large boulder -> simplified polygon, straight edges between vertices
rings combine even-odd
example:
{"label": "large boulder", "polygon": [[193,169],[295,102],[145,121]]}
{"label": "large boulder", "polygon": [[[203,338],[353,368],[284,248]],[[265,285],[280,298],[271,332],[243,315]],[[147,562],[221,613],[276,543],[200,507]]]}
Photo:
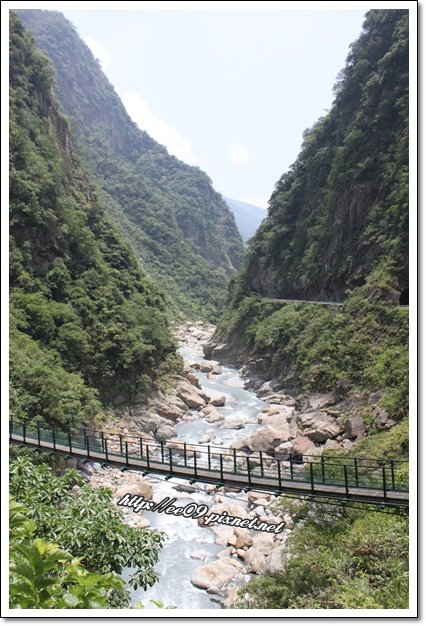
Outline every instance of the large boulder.
{"label": "large boulder", "polygon": [[253,537],[253,541],[252,545],[255,550],[260,553],[266,555],[270,554],[274,546],[274,535],[270,533],[264,532],[257,532]]}
{"label": "large boulder", "polygon": [[209,403],[214,406],[224,406],[226,402],[226,396],[217,392],[213,391],[209,389],[205,391],[205,392]]}
{"label": "large boulder", "polygon": [[156,405],[156,410],[160,416],[173,420],[177,420],[182,417],[185,412],[174,404],[161,403]]}
{"label": "large boulder", "polygon": [[127,494],[142,496],[146,500],[151,500],[153,496],[153,490],[152,486],[149,482],[141,480],[137,480],[132,483],[126,484],[118,488],[115,493],[115,496],[118,500]]}
{"label": "large boulder", "polygon": [[185,376],[189,383],[193,386],[199,389],[201,389],[201,385],[198,378],[195,373],[190,370],[186,372],[185,371]]}
{"label": "large boulder", "polygon": [[290,437],[290,430],[287,423],[286,427],[278,430],[270,426],[263,427],[253,432],[243,440],[243,445],[253,452],[262,451],[272,455],[276,447],[282,442],[286,440]]}
{"label": "large boulder", "polygon": [[208,589],[212,587],[216,587],[219,589],[225,588],[240,571],[239,563],[228,558],[226,559],[219,559],[215,561],[197,568],[193,572],[191,580],[192,584],[197,587],[203,589]]}
{"label": "large boulder", "polygon": [[245,550],[243,557],[247,570],[251,571],[256,574],[266,573],[267,568],[267,564],[265,556],[252,547],[250,547],[246,552]]}
{"label": "large boulder", "polygon": [[171,439],[177,436],[177,431],[173,424],[161,424],[155,432],[155,436],[158,441],[166,441]]}
{"label": "large boulder", "polygon": [[280,410],[276,413],[270,414],[268,413],[259,415],[258,420],[263,426],[270,426],[278,430],[282,430],[286,431],[288,428],[288,423],[291,419],[293,412],[293,408],[288,408],[288,410]]}
{"label": "large boulder", "polygon": [[234,531],[233,527],[225,526],[214,526],[213,530],[216,536],[215,543],[221,545],[229,545],[227,544],[233,545],[235,537]]}
{"label": "large boulder", "polygon": [[283,546],[276,546],[271,552],[267,560],[267,571],[271,573],[275,573],[281,571],[283,568],[285,560],[285,554]]}
{"label": "large boulder", "polygon": [[309,395],[308,399],[310,407],[316,410],[324,408],[336,402],[336,397],[332,394],[329,393],[327,394],[314,393]]}
{"label": "large boulder", "polygon": [[345,436],[350,439],[357,437],[359,435],[363,435],[366,429],[363,418],[359,415],[355,415],[346,420],[344,428]]}
{"label": "large boulder", "polygon": [[218,361],[208,360],[200,360],[198,363],[198,367],[200,371],[204,373],[208,373],[215,369],[215,368],[219,366],[219,362]]}
{"label": "large boulder", "polygon": [[208,405],[202,412],[205,417],[206,421],[209,423],[215,423],[224,421],[225,417],[214,407],[210,405]]}
{"label": "large boulder", "polygon": [[206,405],[206,400],[198,393],[196,388],[187,381],[180,380],[177,385],[176,390],[177,395],[189,408],[198,409]]}
{"label": "large boulder", "polygon": [[310,413],[299,414],[296,418],[296,422],[303,432],[303,435],[318,443],[322,443],[329,439],[335,438],[344,431],[344,427],[331,416],[325,412],[319,411],[315,411]]}
{"label": "large boulder", "polygon": [[226,419],[222,425],[223,428],[236,429],[240,429],[244,428],[245,424],[245,420],[244,417],[236,416],[235,417],[231,417]]}
{"label": "large boulder", "polygon": [[293,454],[297,456],[310,455],[315,449],[315,445],[312,440],[305,436],[297,436],[292,442],[293,450]]}
{"label": "large boulder", "polygon": [[236,548],[241,549],[246,547],[250,547],[253,543],[252,535],[248,529],[242,528],[235,528],[235,534],[237,538],[236,541]]}
{"label": "large boulder", "polygon": [[343,432],[342,426],[334,422],[323,421],[321,422],[317,422],[310,428],[304,430],[304,435],[308,437],[317,443],[323,443],[328,439],[332,439],[336,437]]}

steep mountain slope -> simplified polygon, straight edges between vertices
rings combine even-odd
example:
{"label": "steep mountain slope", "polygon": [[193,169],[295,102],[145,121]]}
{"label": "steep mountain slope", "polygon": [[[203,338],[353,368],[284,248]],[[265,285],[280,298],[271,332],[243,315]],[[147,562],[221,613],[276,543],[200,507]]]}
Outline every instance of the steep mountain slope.
{"label": "steep mountain slope", "polygon": [[236,222],[244,243],[246,244],[248,240],[252,237],[263,220],[267,217],[267,212],[263,209],[257,206],[244,202],[224,197],[227,204],[234,215]]}
{"label": "steep mountain slope", "polygon": [[[336,97],[331,111],[306,134],[301,154],[288,173],[279,180],[270,202],[269,214],[249,243],[242,270],[232,281],[228,306],[219,325],[216,342],[227,342],[229,347],[220,349],[230,360],[250,363],[263,379],[274,379],[274,384],[288,389],[380,391],[381,405],[394,419],[403,419],[408,410],[408,310],[395,305],[408,286],[408,12],[403,10],[374,10],[367,13],[362,34],[353,45],[336,90]],[[276,298],[311,300],[339,300],[345,298],[344,307],[279,303]]]}
{"label": "steep mountain slope", "polygon": [[36,50],[35,44],[17,16],[12,12],[10,48],[10,217],[11,385],[11,412],[13,419],[36,419],[59,424],[91,418],[103,409],[100,402],[132,401],[139,394],[145,392],[158,374],[167,369],[175,354],[175,346],[168,329],[164,297],[145,277],[136,259],[107,218],[96,188],[82,169],[72,148],[67,122],[59,111],[53,92],[53,69],[47,59]]}
{"label": "steep mountain slope", "polygon": [[313,300],[343,300],[346,290],[365,284],[370,276],[374,283],[383,283],[382,295],[396,301],[408,285],[408,13],[403,10],[385,10],[368,12],[361,36],[351,47],[346,66],[339,77],[332,110],[305,133],[302,151],[290,170],[281,177],[271,197],[269,214],[251,242],[239,280],[239,296],[255,291],[263,296]]}
{"label": "steep mountain slope", "polygon": [[57,92],[64,111],[68,115],[87,162],[91,167],[104,192],[110,199],[109,210],[147,269],[169,294],[171,306],[188,314],[213,317],[226,298],[226,288],[229,278],[240,265],[243,246],[233,217],[220,195],[214,191],[207,176],[197,168],[188,166],[167,153],[166,149],[137,128],[128,115],[120,100],[89,49],[79,37],[73,26],[60,13],[48,11],[24,10],[19,12],[25,24],[34,35],[40,48],[52,61],[55,67],[57,80]]}

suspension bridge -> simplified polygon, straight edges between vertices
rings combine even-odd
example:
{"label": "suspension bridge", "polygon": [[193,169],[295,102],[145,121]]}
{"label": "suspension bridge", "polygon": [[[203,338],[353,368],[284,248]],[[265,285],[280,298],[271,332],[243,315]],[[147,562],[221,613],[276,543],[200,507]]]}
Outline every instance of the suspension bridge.
{"label": "suspension bridge", "polygon": [[11,444],[33,448],[42,452],[80,459],[84,462],[95,462],[140,472],[145,475],[150,473],[185,479],[192,483],[201,482],[232,489],[265,491],[297,497],[305,496],[349,503],[353,502],[406,509],[409,505],[407,461],[351,457],[278,454],[272,455],[240,449],[188,443],[176,440],[159,442],[151,438],[131,434],[111,433],[84,428],[64,430],[20,422],[9,422],[9,440]]}

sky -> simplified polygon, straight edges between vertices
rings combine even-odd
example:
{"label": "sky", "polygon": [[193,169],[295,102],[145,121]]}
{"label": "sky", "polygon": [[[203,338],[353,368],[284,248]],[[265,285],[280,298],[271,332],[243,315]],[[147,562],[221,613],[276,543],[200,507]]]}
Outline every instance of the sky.
{"label": "sky", "polygon": [[339,71],[343,68],[350,44],[360,35],[365,9],[276,10],[61,10],[75,26],[102,66],[133,120],[172,153],[187,163],[198,166],[212,178],[215,189],[224,195],[265,208],[276,182],[296,159],[301,145],[303,132],[331,107],[333,96],[332,89]]}

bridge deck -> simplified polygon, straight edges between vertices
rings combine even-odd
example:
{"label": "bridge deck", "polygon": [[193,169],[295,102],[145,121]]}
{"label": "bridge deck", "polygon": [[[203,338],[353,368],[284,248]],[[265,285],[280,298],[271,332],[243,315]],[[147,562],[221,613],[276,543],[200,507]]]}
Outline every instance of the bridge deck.
{"label": "bridge deck", "polygon": [[71,449],[65,444],[42,440],[29,436],[11,433],[10,438],[11,443],[19,444],[46,451],[116,466],[125,467],[131,470],[163,475],[169,475],[179,478],[243,489],[247,488],[255,490],[271,492],[279,492],[296,496],[312,496],[343,501],[350,501],[401,507],[409,507],[409,496],[407,491],[351,485],[324,484],[311,480],[288,480],[277,475],[258,475],[254,473],[235,473],[223,468],[221,470],[204,467],[183,465],[175,459],[167,461],[145,458],[137,458],[127,455],[124,459],[123,455],[99,450],[88,450],[72,445]]}

